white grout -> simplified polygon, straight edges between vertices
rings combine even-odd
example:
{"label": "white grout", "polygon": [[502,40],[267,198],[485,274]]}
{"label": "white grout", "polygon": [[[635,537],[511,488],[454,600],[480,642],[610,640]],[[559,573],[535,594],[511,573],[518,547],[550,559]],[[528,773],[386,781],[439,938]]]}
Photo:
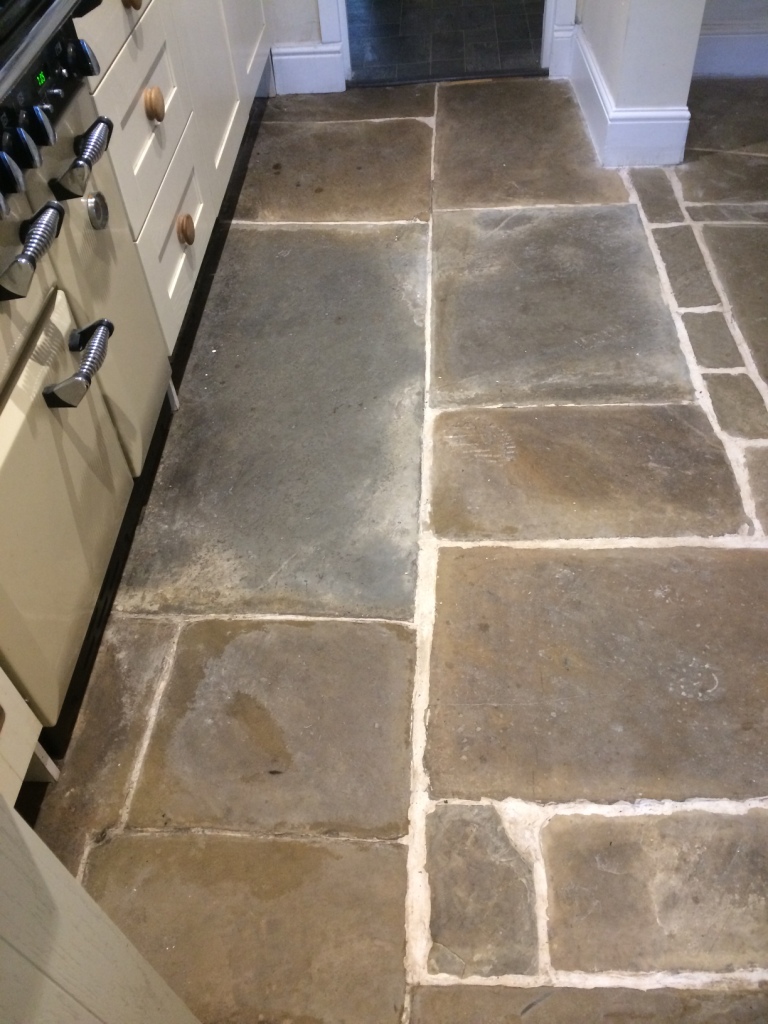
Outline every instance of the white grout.
{"label": "white grout", "polygon": [[363,617],[323,615],[309,615],[278,613],[229,613],[213,611],[200,613],[182,612],[124,611],[116,609],[112,613],[115,618],[156,620],[160,619],[182,625],[198,622],[216,621],[284,623],[341,623],[394,625],[414,629],[414,621],[379,617]]}
{"label": "white grout", "polygon": [[421,225],[426,227],[428,221],[415,218],[407,220],[351,220],[335,221],[327,220],[305,221],[257,221],[233,219],[229,222],[230,226],[252,230],[293,229],[297,228],[308,229],[344,228],[355,227],[381,228],[387,226],[402,226]]}
{"label": "white grout", "polygon": [[665,537],[610,537],[554,539],[550,538],[523,540],[485,539],[477,540],[457,539],[440,536],[436,539],[440,548],[478,549],[483,548],[506,548],[512,550],[619,550],[634,549],[645,550],[687,548],[698,548],[734,550],[768,550],[768,540],[765,536],[732,534],[712,537],[695,536]]}
{"label": "white grout", "polygon": [[442,403],[431,408],[437,414],[447,412],[470,412],[504,410],[535,410],[565,408],[571,408],[589,410],[604,408],[665,408],[696,405],[694,400],[670,400],[668,401],[637,401],[593,402],[586,403],[564,401],[544,403],[516,403],[504,402],[494,403],[490,402],[464,403],[456,402]]}
{"label": "white grout", "polygon": [[609,988],[625,988],[644,991],[660,989],[723,991],[746,991],[763,989],[768,981],[768,971],[763,969],[744,969],[727,972],[679,971],[636,973],[615,971],[590,973],[553,970],[532,975],[470,976],[459,978],[452,975],[425,975],[419,983],[426,987],[505,987],[519,989],[530,989],[548,987],[586,989]]}

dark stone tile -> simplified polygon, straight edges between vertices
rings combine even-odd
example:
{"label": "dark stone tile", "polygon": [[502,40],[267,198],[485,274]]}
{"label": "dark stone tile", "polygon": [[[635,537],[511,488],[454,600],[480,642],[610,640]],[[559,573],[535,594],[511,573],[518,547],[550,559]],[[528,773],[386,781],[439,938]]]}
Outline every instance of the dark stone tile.
{"label": "dark stone tile", "polygon": [[429,62],[431,58],[431,35],[426,33],[421,35],[403,36],[395,40],[394,57],[398,64],[411,63],[420,63]]}
{"label": "dark stone tile", "polygon": [[768,953],[768,816],[764,811],[752,811],[739,817],[691,812],[667,816],[626,818],[556,817],[543,830],[543,848],[549,881],[550,947],[554,969],[589,971],[615,970],[638,971],[675,970],[730,971],[764,966]]}
{"label": "dark stone tile", "polygon": [[364,89],[351,89],[339,94],[289,95],[272,97],[269,101],[264,122],[353,121],[395,118],[430,117],[434,115],[435,101],[435,85],[419,85]]}
{"label": "dark stone tile", "polygon": [[683,320],[699,366],[714,368],[727,368],[744,365],[741,356],[723,315],[717,312],[699,314],[693,313],[683,315]]}
{"label": "dark stone tile", "polygon": [[686,146],[691,149],[737,150],[768,154],[768,133],[765,122],[765,112],[768,107],[768,78],[699,78],[692,81],[688,102],[691,113],[691,121]]}
{"label": "dark stone tile", "polygon": [[461,10],[458,16],[458,26],[464,30],[486,29],[495,27],[495,14],[493,6],[489,4],[476,3],[469,5],[465,5]]}
{"label": "dark stone tile", "polygon": [[514,71],[531,70],[539,67],[540,59],[533,47],[524,47],[520,49],[507,49],[500,43],[500,67],[502,71]]}
{"label": "dark stone tile", "polygon": [[359,83],[364,83],[379,82],[389,84],[395,83],[397,76],[397,64],[377,66],[361,65],[357,67],[353,66],[352,81]]}
{"label": "dark stone tile", "polygon": [[[400,33],[400,25],[398,21],[391,23],[374,23],[369,26],[365,34],[368,37],[374,39],[380,39],[397,37]],[[344,95],[342,94],[333,94],[336,95]]]}
{"label": "dark stone tile", "polygon": [[768,527],[768,449],[760,448],[746,450],[746,459],[751,487],[756,504],[758,517],[762,521],[764,528]]}
{"label": "dark stone tile", "polygon": [[414,658],[414,635],[404,627],[375,624],[331,623],[260,623],[213,620],[193,623],[182,632],[172,678],[162,703],[131,813],[131,823],[140,826],[212,826],[236,830],[394,838],[407,833],[410,790],[409,720]]}
{"label": "dark stone tile", "polygon": [[482,987],[458,986],[424,987],[415,989],[411,1019],[412,1024],[514,1024],[629,1024],[753,1024],[768,1018],[768,993],[762,991],[640,990],[616,988],[576,989]]}
{"label": "dark stone tile", "polygon": [[440,806],[427,818],[428,870],[432,902],[430,928],[433,941],[428,968],[433,973],[447,973],[462,977],[474,975],[487,977],[505,974],[531,974],[537,971],[538,949],[532,868],[510,842],[496,811],[492,807]]}
{"label": "dark stone tile", "polygon": [[398,1024],[404,1000],[404,949],[405,849],[395,845],[269,841],[228,836],[124,836],[92,851],[86,884],[89,892],[202,1022],[278,1021],[302,1024],[312,1021],[341,1024],[356,1020],[380,1024]]}
{"label": "dark stone tile", "polygon": [[768,552],[715,550],[551,552],[483,548],[440,552],[427,762],[435,796],[469,799],[513,797],[533,801],[722,798],[739,799],[764,795],[768,786],[766,689],[768,649],[763,610],[768,599]]}
{"label": "dark stone tile", "polygon": [[552,81],[499,79],[491,82],[454,84],[441,89],[438,107],[436,167],[436,204],[441,208],[524,206],[545,203],[620,203],[626,201],[626,191],[617,172],[600,168],[568,84]]}
{"label": "dark stone tile", "polygon": [[692,220],[697,221],[730,222],[743,222],[764,223],[768,221],[768,203],[752,203],[748,204],[688,205],[687,210]]}
{"label": "dark stone tile", "polygon": [[431,61],[431,74],[434,79],[439,81],[457,76],[462,76],[465,72],[465,65],[463,55],[460,59]]}
{"label": "dark stone tile", "polygon": [[521,7],[517,8],[512,8],[509,13],[497,14],[496,19],[496,30],[500,41],[505,40],[517,40],[530,37],[528,22],[524,8]]}
{"label": "dark stone tile", "polygon": [[737,375],[712,375],[705,378],[716,415],[722,429],[732,435],[749,438],[768,438],[768,411],[758,389],[749,377],[744,374]]}
{"label": "dark stone tile", "polygon": [[72,873],[76,874],[88,835],[116,824],[125,800],[129,778],[147,722],[147,712],[169,656],[175,627],[167,623],[114,616],[105,633],[59,781],[49,788],[36,824],[36,832]]}
{"label": "dark stone tile", "polygon": [[419,7],[412,8],[404,8],[401,17],[401,35],[429,34],[431,32],[432,22],[432,13],[431,8]]}
{"label": "dark stone tile", "polygon": [[695,406],[609,407],[594,408],[502,409],[443,413],[436,422],[432,525],[437,535],[454,539],[504,539],[734,534],[745,526],[746,520],[730,465],[703,412]]}
{"label": "dark stone tile", "polygon": [[508,211],[463,211],[438,215],[435,220],[435,264],[434,394],[436,402],[591,402],[681,399],[693,395],[673,321],[664,303],[655,266],[635,206]]}
{"label": "dark stone tile", "polygon": [[457,30],[448,32],[434,33],[432,41],[432,62],[456,59],[463,59],[464,47],[464,33]]}
{"label": "dark stone tile", "polygon": [[290,611],[408,618],[412,614],[417,540],[422,405],[427,227],[422,225],[372,227],[232,228],[197,336],[177,414],[143,523],[138,530],[118,601],[124,609],[161,608],[202,612]]}
{"label": "dark stone tile", "polygon": [[236,219],[256,221],[311,221],[425,219],[429,216],[432,131],[427,125],[413,120],[374,123],[264,124],[259,133],[236,212]]}
{"label": "dark stone tile", "polygon": [[764,156],[698,151],[689,151],[686,155],[686,162],[675,169],[683,186],[684,199],[689,202],[716,203],[750,203],[768,200],[768,158]]}
{"label": "dark stone tile", "polygon": [[500,70],[499,53],[498,43],[493,42],[468,42],[465,46],[465,64],[467,72],[495,71]]}
{"label": "dark stone tile", "polygon": [[683,221],[684,217],[669,180],[664,170],[660,168],[636,168],[631,171],[631,180],[636,190],[646,216],[651,223],[679,223]]}
{"label": "dark stone tile", "polygon": [[396,61],[396,52],[399,40],[399,34],[393,37],[389,32],[381,36],[378,32],[374,35],[369,35],[350,42],[350,56],[353,64],[376,65],[382,65]]}
{"label": "dark stone tile", "polygon": [[428,61],[417,63],[399,63],[397,66],[397,75],[398,81],[409,82],[422,82],[432,77],[432,64]]}
{"label": "dark stone tile", "polygon": [[653,234],[663,259],[678,306],[683,307],[691,307],[715,305],[721,301],[712,281],[692,229],[688,225],[655,230]]}

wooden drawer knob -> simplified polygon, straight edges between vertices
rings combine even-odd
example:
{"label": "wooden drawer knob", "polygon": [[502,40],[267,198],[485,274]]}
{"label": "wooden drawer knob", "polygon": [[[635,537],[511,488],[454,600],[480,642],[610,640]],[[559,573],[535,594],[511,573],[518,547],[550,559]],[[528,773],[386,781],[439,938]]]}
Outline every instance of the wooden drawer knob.
{"label": "wooden drawer knob", "polygon": [[159,87],[153,86],[145,89],[143,95],[144,107],[146,115],[148,119],[159,123],[163,121],[165,116],[165,103],[163,95]]}
{"label": "wooden drawer knob", "polygon": [[143,0],[122,0],[123,5],[126,9],[131,8],[136,11],[140,10],[142,6]]}
{"label": "wooden drawer knob", "polygon": [[192,216],[188,213],[183,213],[178,215],[176,222],[176,226],[177,236],[181,244],[185,244],[191,246],[195,240],[195,225]]}

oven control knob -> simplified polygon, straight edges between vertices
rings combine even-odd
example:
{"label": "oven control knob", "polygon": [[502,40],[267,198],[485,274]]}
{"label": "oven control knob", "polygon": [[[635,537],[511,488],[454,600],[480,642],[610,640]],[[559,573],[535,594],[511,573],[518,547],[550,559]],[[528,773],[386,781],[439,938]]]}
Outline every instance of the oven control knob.
{"label": "oven control knob", "polygon": [[49,249],[60,231],[65,214],[64,206],[52,201],[47,203],[30,219],[20,225],[20,236],[24,249],[0,275],[0,300],[6,300],[25,297],[29,291],[38,262]]}
{"label": "oven control knob", "polygon": [[100,71],[100,65],[91,47],[85,40],[78,39],[67,44],[65,61],[66,67],[71,73],[80,78],[98,75]]}
{"label": "oven control knob", "polygon": [[77,158],[60,178],[49,181],[49,186],[58,200],[84,197],[93,166],[107,150],[112,133],[113,125],[109,118],[99,117],[85,133],[75,139],[74,147]]}
{"label": "oven control knob", "polygon": [[19,127],[23,128],[32,139],[38,147],[55,145],[57,137],[56,132],[48,116],[41,106],[36,105],[22,110],[19,116]]}
{"label": "oven control knob", "polygon": [[21,127],[3,130],[0,142],[0,146],[5,153],[11,156],[18,166],[23,169],[36,168],[41,167],[42,159],[37,145],[28,133]]}
{"label": "oven control knob", "polygon": [[114,331],[114,325],[108,319],[101,319],[80,330],[73,331],[69,340],[69,350],[75,352],[84,351],[79,369],[66,380],[44,387],[43,397],[50,408],[74,408],[78,406],[91,386],[93,378],[103,364],[107,354],[108,341]]}
{"label": "oven control knob", "polygon": [[25,185],[22,172],[15,160],[6,153],[0,150],[0,193],[5,194],[19,193],[25,191]]}

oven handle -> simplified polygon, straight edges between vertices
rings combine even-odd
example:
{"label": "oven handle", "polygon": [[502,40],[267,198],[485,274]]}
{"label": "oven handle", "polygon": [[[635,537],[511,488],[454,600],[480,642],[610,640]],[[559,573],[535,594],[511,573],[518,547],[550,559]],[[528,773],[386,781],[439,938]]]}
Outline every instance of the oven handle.
{"label": "oven handle", "polygon": [[43,397],[50,408],[74,408],[78,406],[90,387],[94,377],[103,364],[106,357],[108,340],[114,331],[114,327],[110,320],[102,319],[82,329],[73,331],[69,340],[69,351],[84,351],[79,369],[71,376],[59,383],[47,386],[43,391]]}

